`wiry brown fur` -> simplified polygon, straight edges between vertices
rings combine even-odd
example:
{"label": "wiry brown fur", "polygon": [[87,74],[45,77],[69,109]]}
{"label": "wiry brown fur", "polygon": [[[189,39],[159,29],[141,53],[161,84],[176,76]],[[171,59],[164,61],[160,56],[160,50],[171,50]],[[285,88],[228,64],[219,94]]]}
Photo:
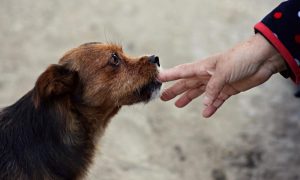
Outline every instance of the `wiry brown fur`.
{"label": "wiry brown fur", "polygon": [[119,111],[122,106],[149,100],[154,90],[159,89],[161,84],[156,79],[158,72],[156,67],[159,62],[151,61],[151,57],[145,56],[138,58],[132,58],[125,55],[120,46],[97,43],[88,43],[71,50],[64,55],[57,64],[49,66],[45,72],[40,75],[33,89],[13,105],[3,109],[0,113],[0,179],[34,180],[51,179],[79,179],[84,176],[89,165],[92,161],[97,140],[102,136],[111,118]]}

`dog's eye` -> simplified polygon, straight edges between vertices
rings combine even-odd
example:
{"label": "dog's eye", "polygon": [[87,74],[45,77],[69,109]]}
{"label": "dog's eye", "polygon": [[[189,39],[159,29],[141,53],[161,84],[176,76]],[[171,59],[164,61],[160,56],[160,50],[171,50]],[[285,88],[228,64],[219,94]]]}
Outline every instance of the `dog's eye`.
{"label": "dog's eye", "polygon": [[109,62],[111,65],[115,66],[119,66],[120,62],[120,59],[117,54],[113,53],[110,61]]}

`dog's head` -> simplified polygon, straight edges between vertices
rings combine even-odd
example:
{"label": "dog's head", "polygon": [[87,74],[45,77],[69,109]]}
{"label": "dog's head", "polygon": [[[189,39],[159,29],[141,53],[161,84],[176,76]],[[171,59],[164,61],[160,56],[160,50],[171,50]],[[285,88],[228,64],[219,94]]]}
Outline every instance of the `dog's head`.
{"label": "dog's head", "polygon": [[161,84],[157,79],[159,63],[159,58],[156,56],[144,56],[137,58],[127,56],[119,46],[110,44],[94,43],[88,43],[80,46],[69,51],[60,59],[59,64],[50,66],[38,79],[36,83],[34,100],[36,107],[44,100],[63,97],[67,96],[75,98],[82,103],[89,106],[113,105],[117,106],[128,105],[135,103],[148,101],[160,91]]}

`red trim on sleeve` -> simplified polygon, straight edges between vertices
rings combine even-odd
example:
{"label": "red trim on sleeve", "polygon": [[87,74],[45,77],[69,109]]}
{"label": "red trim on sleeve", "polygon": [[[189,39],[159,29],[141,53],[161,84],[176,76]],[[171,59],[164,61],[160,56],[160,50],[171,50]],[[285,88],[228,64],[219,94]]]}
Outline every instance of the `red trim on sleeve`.
{"label": "red trim on sleeve", "polygon": [[282,56],[285,60],[289,66],[292,72],[293,73],[291,77],[294,82],[298,84],[300,83],[300,71],[298,66],[294,58],[288,50],[276,36],[268,27],[261,22],[257,23],[254,28],[258,31],[273,44],[273,45]]}

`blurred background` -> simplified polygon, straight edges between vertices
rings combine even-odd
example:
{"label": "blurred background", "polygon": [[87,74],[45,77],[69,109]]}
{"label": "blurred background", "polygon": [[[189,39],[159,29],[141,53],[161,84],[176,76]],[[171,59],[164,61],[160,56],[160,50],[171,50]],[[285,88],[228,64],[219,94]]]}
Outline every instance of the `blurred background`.
{"label": "blurred background", "polygon": [[[146,105],[141,104],[124,108],[113,120],[100,144],[94,163],[86,179],[91,180],[254,180],[300,180],[300,101],[293,96],[294,91],[292,81],[283,79],[280,75],[275,75],[266,83],[254,89],[232,98],[210,119],[201,118],[202,103],[200,98],[183,109],[176,108],[173,101],[167,103],[157,100]],[[37,77],[49,65],[57,62],[64,52],[83,43],[91,41],[112,42],[122,44],[128,54],[137,56],[147,54],[154,54],[158,55],[164,68],[169,68],[179,64],[197,60],[229,48],[253,34],[253,26],[270,11],[279,4],[280,0],[186,0],[108,0],[63,1],[59,0],[0,0],[0,108],[13,103],[32,88]]]}

